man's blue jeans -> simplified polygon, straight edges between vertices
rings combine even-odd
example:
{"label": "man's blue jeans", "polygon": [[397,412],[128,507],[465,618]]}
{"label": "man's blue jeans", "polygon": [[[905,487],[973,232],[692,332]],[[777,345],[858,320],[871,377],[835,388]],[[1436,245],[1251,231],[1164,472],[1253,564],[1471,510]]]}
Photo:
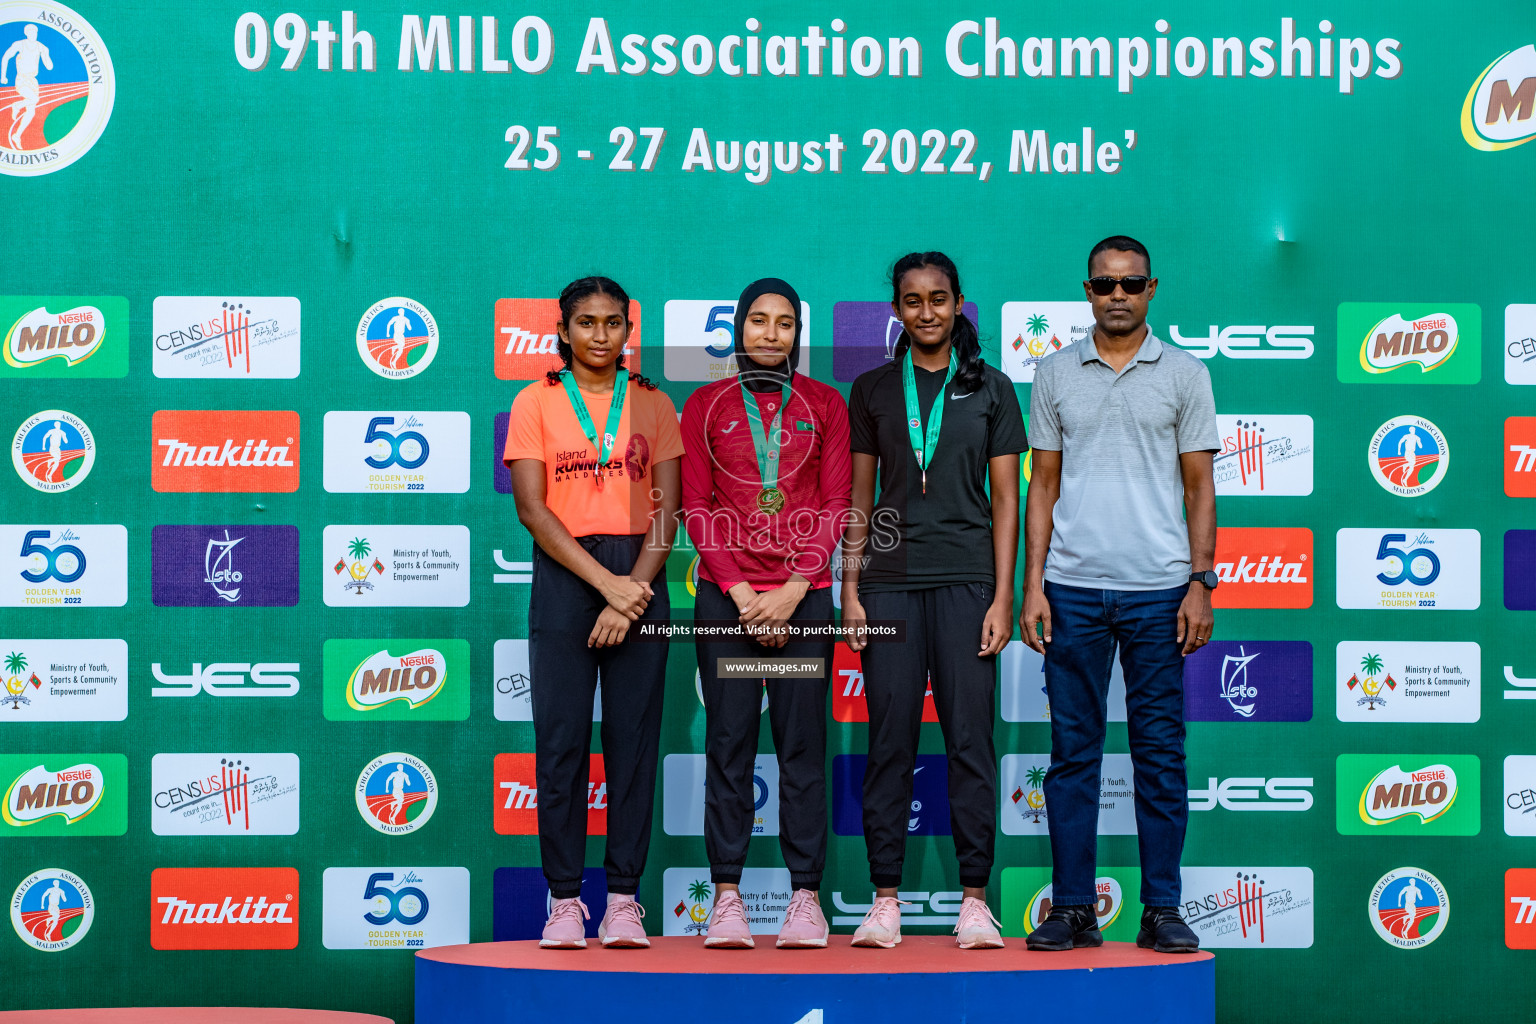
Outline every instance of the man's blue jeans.
{"label": "man's blue jeans", "polygon": [[1188,815],[1184,743],[1183,660],[1177,638],[1177,613],[1188,586],[1156,591],[1096,590],[1046,582],[1043,589],[1051,608],[1052,640],[1046,647],[1044,671],[1052,721],[1052,761],[1044,786],[1053,860],[1053,905],[1094,905],[1100,783],[1112,658],[1118,645],[1127,688],[1128,732],[1133,768],[1136,819],[1142,871],[1141,902],[1146,906],[1178,906],[1181,892],[1179,867]]}

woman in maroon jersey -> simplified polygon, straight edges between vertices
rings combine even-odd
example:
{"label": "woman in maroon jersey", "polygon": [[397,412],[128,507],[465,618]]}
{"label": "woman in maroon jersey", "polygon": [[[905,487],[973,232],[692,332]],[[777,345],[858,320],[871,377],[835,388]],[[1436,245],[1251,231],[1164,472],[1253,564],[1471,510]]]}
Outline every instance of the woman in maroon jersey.
{"label": "woman in maroon jersey", "polygon": [[[837,390],[796,373],[802,327],[800,299],[787,283],[770,277],[747,286],[735,307],[735,344],[739,375],[698,388],[685,404],[681,425],[684,447],[682,486],[685,521],[701,557],[695,624],[740,624],[750,635],[730,637],[699,635],[696,645],[706,717],[705,843],[716,893],[705,946],[716,948],[752,948],[753,942],[739,888],[758,801],[754,776],[764,681],[779,771],[780,845],[794,890],[776,944],[786,948],[825,947],[829,930],[817,898],[827,849],[825,759],[827,694],[833,655],[831,561],[845,525],[851,482],[847,409]],[[820,659],[820,674],[812,678],[720,676],[721,658]],[[812,639],[789,640],[789,626],[822,631]]]}

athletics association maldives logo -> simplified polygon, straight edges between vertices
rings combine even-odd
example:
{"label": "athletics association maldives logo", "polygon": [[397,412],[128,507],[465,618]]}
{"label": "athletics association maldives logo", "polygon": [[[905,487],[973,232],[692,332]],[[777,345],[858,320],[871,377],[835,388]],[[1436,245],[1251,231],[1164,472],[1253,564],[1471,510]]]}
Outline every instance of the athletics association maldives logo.
{"label": "athletics association maldives logo", "polygon": [[1384,489],[1403,497],[1417,497],[1435,489],[1445,477],[1450,461],[1449,446],[1443,434],[1435,424],[1425,418],[1414,416],[1399,416],[1388,420],[1376,430],[1368,447],[1368,464],[1375,479]]}
{"label": "athletics association maldives logo", "polygon": [[377,756],[361,772],[356,783],[356,802],[359,813],[370,827],[387,835],[400,835],[413,832],[427,823],[437,806],[438,790],[432,771],[423,761],[407,753],[393,752]]}
{"label": "athletics association maldives logo", "polygon": [[90,929],[94,916],[94,899],[84,880],[64,869],[45,869],[29,874],[14,891],[11,902],[11,918],[14,930],[23,941],[39,951],[56,952],[69,948],[83,939]]}
{"label": "athletics association maldives logo", "polygon": [[93,437],[85,422],[68,412],[55,409],[37,413],[22,423],[13,437],[13,465],[20,478],[37,491],[56,493],[70,490],[86,479],[93,465],[96,451]]}
{"label": "athletics association maldives logo", "polygon": [[430,311],[420,303],[408,298],[396,296],[375,302],[359,321],[356,334],[359,355],[371,371],[387,379],[403,379],[412,377],[427,369],[435,357],[439,342],[438,328]]}
{"label": "athletics association maldives logo", "polygon": [[1368,913],[1377,934],[1386,942],[1401,949],[1417,949],[1432,943],[1444,932],[1450,913],[1450,904],[1446,890],[1438,878],[1425,870],[1412,867],[1403,867],[1384,874],[1373,887],[1368,902]]}
{"label": "athletics association maldives logo", "polygon": [[101,136],[111,116],[116,91],[112,61],[100,36],[76,11],[49,0],[0,3],[0,173],[21,176],[37,176],[59,170],[84,156]]}

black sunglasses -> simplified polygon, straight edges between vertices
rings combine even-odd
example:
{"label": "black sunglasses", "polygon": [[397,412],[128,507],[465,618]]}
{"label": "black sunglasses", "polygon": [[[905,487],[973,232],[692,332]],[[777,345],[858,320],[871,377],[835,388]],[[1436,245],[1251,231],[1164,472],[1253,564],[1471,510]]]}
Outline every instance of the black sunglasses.
{"label": "black sunglasses", "polygon": [[1142,275],[1134,275],[1119,278],[1104,276],[1093,277],[1087,282],[1095,295],[1106,296],[1112,294],[1118,284],[1128,296],[1142,293],[1147,288],[1149,277]]}

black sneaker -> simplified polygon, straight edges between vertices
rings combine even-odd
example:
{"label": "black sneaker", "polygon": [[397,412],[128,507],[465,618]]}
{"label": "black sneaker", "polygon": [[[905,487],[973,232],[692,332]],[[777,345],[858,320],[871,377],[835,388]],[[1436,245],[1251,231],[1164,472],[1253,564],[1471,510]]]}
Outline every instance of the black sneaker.
{"label": "black sneaker", "polygon": [[1086,905],[1061,905],[1052,907],[1046,919],[1026,939],[1027,949],[1038,951],[1064,951],[1077,948],[1102,946],[1103,942],[1093,907]]}
{"label": "black sneaker", "polygon": [[1138,947],[1152,949],[1159,953],[1178,954],[1190,954],[1199,950],[1199,939],[1184,922],[1175,907],[1144,907],[1136,943]]}

